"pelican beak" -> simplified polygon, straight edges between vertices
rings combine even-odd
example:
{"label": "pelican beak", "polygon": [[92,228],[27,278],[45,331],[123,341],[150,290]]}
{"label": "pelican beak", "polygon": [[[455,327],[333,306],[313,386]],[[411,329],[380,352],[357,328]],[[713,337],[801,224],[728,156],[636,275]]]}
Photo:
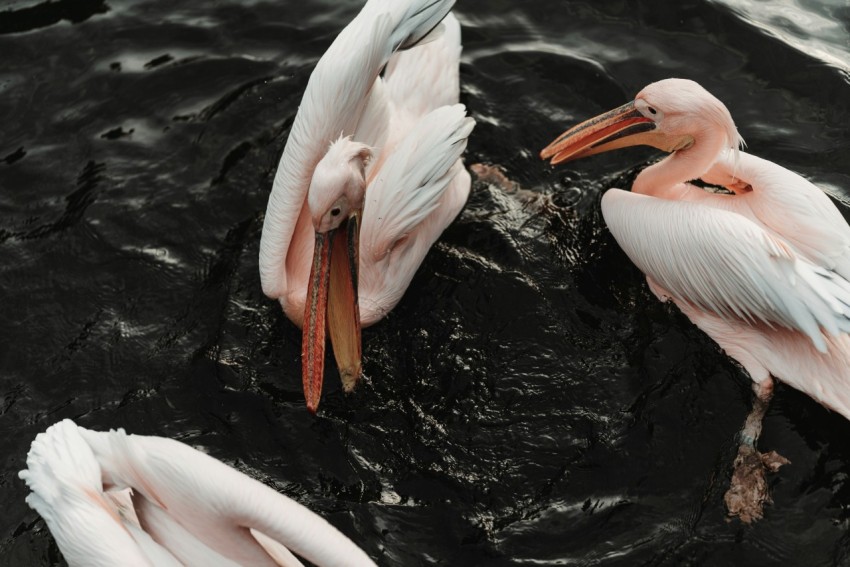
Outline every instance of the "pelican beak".
{"label": "pelican beak", "polygon": [[335,356],[344,391],[350,393],[361,375],[361,329],[358,297],[358,283],[360,212],[354,211],[339,229],[344,229],[346,238],[336,237],[334,244],[334,252],[332,256],[328,327]]}
{"label": "pelican beak", "polygon": [[[351,391],[360,375],[361,357],[360,326],[357,287],[357,271],[359,236],[359,213],[355,213],[337,228],[324,233],[316,233],[314,252],[307,292],[303,324],[302,347],[302,380],[308,411],[315,414],[318,408],[323,384],[326,328],[330,334],[345,392]],[[340,238],[338,232],[344,232],[348,238]]]}
{"label": "pelican beak", "polygon": [[540,152],[541,159],[551,159],[552,165],[616,149],[637,145],[649,145],[670,152],[686,147],[694,142],[689,136],[672,137],[657,131],[656,122],[638,112],[633,101],[622,106],[579,124],[566,131]]}

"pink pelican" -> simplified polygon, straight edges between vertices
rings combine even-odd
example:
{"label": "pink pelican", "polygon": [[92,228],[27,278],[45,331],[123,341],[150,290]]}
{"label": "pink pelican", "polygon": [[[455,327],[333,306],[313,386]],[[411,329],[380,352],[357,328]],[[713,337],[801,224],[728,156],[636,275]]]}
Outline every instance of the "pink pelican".
{"label": "pink pelican", "polygon": [[26,502],[43,517],[69,565],[177,566],[182,565],[214,566],[261,565],[302,566],[293,552],[319,566],[376,566],[363,551],[323,519],[301,505],[215,459],[176,440],[151,436],[127,435],[123,429],[101,432],[87,430],[66,419],[37,435],[27,457],[27,468],[19,473],[31,490]]}
{"label": "pink pelican", "polygon": [[[622,249],[646,276],[651,291],[662,301],[671,301],[747,371],[754,382],[755,405],[743,428],[731,486],[725,498],[730,513],[748,522],[762,517],[762,504],[768,500],[763,468],[774,470],[788,461],[772,452],[763,456],[754,449],[773,388],[772,376],[802,391],[850,420],[850,239],[850,228],[829,198],[814,185],[786,168],[738,150],[743,142],[726,107],[700,85],[690,80],[668,79],[648,85],[631,102],[567,130],[540,153],[554,164],[642,143],[672,154],[641,172],[635,180],[631,192],[613,189],[604,194],[601,205],[605,222]],[[713,193],[688,182],[696,179],[728,189],[732,194]]]}
{"label": "pink pelican", "polygon": [[302,379],[308,410],[315,414],[320,400],[324,368],[325,334],[327,327],[345,392],[352,390],[361,373],[361,328],[381,320],[400,300],[428,249],[464,206],[470,189],[470,177],[459,160],[474,123],[459,100],[460,25],[449,12],[455,0],[370,0],[325,52],[311,75],[276,173],[265,217],[259,259],[263,293],[279,301],[287,317],[302,328]]}

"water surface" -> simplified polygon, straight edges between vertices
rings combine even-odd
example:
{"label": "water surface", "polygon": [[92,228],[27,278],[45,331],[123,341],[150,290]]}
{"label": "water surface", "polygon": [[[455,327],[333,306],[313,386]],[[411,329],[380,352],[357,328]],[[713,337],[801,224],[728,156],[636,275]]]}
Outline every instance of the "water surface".
{"label": "water surface", "polygon": [[60,555],[42,520],[24,504],[25,485],[16,477],[34,435],[66,416],[86,427],[170,436],[190,443],[314,509],[364,547],[382,565],[850,565],[850,423],[792,389],[778,386],[760,447],[779,451],[794,463],[770,478],[775,503],[754,527],[726,521],[722,500],[735,452],[735,436],[750,406],[749,378],[673,308],[658,303],[606,230],[599,211],[599,197],[608,186],[624,187],[658,154],[639,148],[553,169],[538,161],[536,153],[566,126],[629,100],[648,82],[672,76],[695,79],[726,102],[751,152],[782,163],[821,185],[838,201],[850,200],[850,9],[844,0],[746,2],[691,0],[661,7],[621,1],[529,2],[462,0],[456,10],[463,26],[462,99],[478,123],[467,152],[466,163],[501,164],[520,192],[477,182],[467,207],[427,257],[400,305],[383,322],[363,332],[366,382],[348,397],[330,374],[318,418],[305,411],[300,378],[300,333],[260,291],[257,263],[260,229],[273,175],[307,79],[319,56],[362,3],[332,1],[62,0],[50,3],[0,1],[0,211],[0,456],[0,564],[61,565]]}

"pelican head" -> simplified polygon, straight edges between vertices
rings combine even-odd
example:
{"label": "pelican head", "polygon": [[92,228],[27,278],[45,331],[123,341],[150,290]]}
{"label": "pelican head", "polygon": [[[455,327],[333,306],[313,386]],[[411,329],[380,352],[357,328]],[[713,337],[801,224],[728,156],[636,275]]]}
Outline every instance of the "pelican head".
{"label": "pelican head", "polygon": [[674,152],[690,148],[698,139],[702,144],[711,139],[717,146],[716,153],[725,148],[737,149],[742,142],[730,113],[723,103],[694,81],[674,78],[652,83],[639,92],[633,101],[575,126],[565,132],[540,152],[541,159],[550,159],[552,165],[620,148],[638,145],[649,145],[667,152]]}
{"label": "pelican head", "polygon": [[[315,414],[320,400],[324,369],[325,331],[329,331],[344,390],[349,392],[358,380],[361,370],[361,357],[360,322],[358,300],[358,268],[359,224],[366,184],[365,169],[372,154],[371,149],[346,137],[342,137],[331,144],[326,154],[316,166],[307,194],[307,203],[315,232],[315,243],[304,313],[302,332],[302,378],[308,410]],[[338,233],[345,233],[345,238],[339,237]]]}
{"label": "pelican head", "polygon": [[330,145],[328,151],[315,168],[307,196],[308,205],[316,232],[324,233],[337,228],[352,212],[361,210],[365,189],[365,168],[372,154],[371,149],[366,145],[353,141],[348,137],[341,137]]}

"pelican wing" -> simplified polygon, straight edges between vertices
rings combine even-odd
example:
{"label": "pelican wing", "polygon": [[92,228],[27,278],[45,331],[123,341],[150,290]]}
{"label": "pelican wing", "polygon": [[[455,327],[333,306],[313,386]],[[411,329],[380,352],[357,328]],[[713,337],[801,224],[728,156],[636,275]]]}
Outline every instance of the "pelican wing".
{"label": "pelican wing", "polygon": [[[289,557],[266,540],[270,539],[319,566],[375,566],[366,554],[326,521],[296,502],[205,454],[175,440],[157,437],[126,435],[123,431],[96,432],[79,429],[100,464],[104,480],[118,488],[132,487],[137,494],[134,501],[141,525],[185,564],[213,564],[210,558],[215,558],[220,564],[275,565],[266,548],[271,547],[275,558]],[[252,531],[261,532],[265,538],[254,538]]]}
{"label": "pelican wing", "polygon": [[383,259],[392,249],[395,244],[410,234],[436,209],[447,186],[456,173],[454,166],[465,149],[468,137],[474,126],[474,120],[465,116],[465,107],[459,104],[439,108],[424,116],[399,144],[367,188],[363,212],[364,221],[361,231],[361,254],[370,254],[374,260]]}
{"label": "pelican wing", "polygon": [[422,39],[439,23],[452,7],[454,0],[419,0],[408,2],[392,0],[370,0],[361,11],[337,37],[318,63],[311,76],[294,121],[276,173],[266,212],[262,235],[259,262],[263,290],[271,298],[281,297],[287,290],[285,263],[287,251],[302,208],[312,173],[330,143],[341,135],[354,134],[368,101],[370,91],[383,67],[397,49],[411,46]]}
{"label": "pelican wing", "polygon": [[706,181],[726,186],[742,183],[751,186],[752,193],[743,195],[756,217],[775,235],[782,235],[794,248],[811,262],[837,272],[846,279],[850,279],[850,228],[836,207],[826,194],[812,183],[788,169],[767,160],[742,152],[736,161],[733,152],[725,152],[704,178]]}
{"label": "pelican wing", "polygon": [[389,61],[384,76],[387,94],[397,112],[403,112],[417,119],[436,108],[457,103],[459,98],[459,77],[458,70],[461,51],[461,33],[459,21],[450,12],[443,21],[444,31],[443,35],[433,42],[397,53]]}
{"label": "pelican wing", "polygon": [[27,468],[18,474],[32,490],[25,500],[45,521],[68,564],[72,566],[112,566],[118,564],[130,566],[180,565],[174,558],[134,525],[123,520],[119,509],[103,492],[100,467],[91,449],[82,437],[76,425],[68,419],[53,425],[35,438],[27,457]]}
{"label": "pelican wing", "polygon": [[793,251],[788,245],[745,217],[731,212],[712,208],[700,203],[672,201],[612,189],[603,197],[602,208],[606,223],[617,241],[633,262],[650,278],[677,299],[716,314],[727,320],[759,321],[802,331],[822,353],[827,349],[821,329],[832,335],[850,331],[850,284],[836,273],[813,264]]}

